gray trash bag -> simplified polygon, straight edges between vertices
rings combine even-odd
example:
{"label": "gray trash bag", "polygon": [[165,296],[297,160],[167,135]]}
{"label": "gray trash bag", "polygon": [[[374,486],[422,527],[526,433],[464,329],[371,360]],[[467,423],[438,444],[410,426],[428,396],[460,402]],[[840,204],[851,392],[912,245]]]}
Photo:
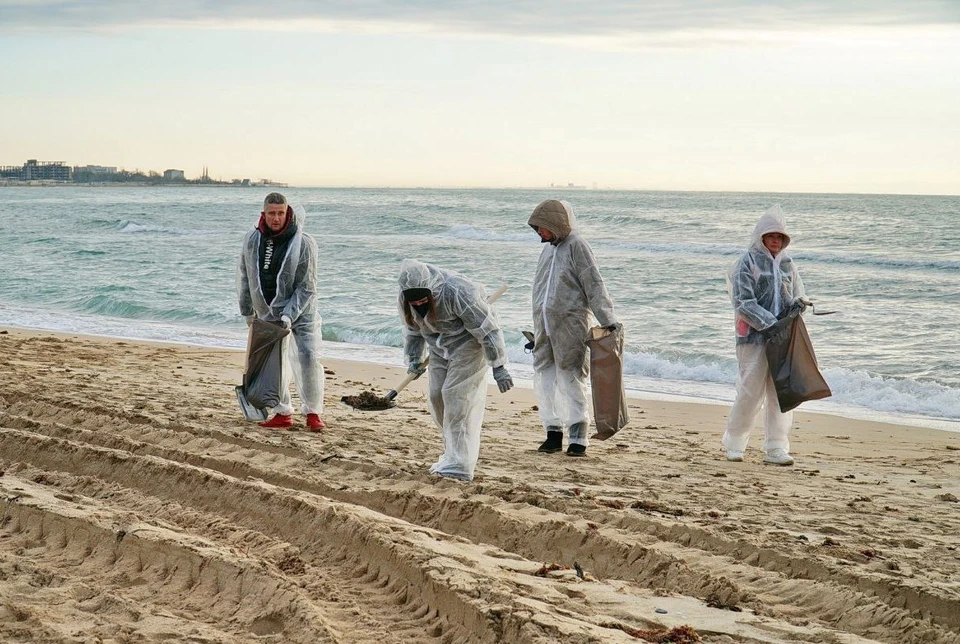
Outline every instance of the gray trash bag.
{"label": "gray trash bag", "polygon": [[785,413],[799,406],[802,402],[829,397],[833,394],[819,370],[815,354],[799,309],[793,307],[785,317],[763,332],[766,341],[765,348],[769,371],[775,385],[781,412]]}
{"label": "gray trash bag", "polygon": [[283,340],[291,331],[277,324],[254,319],[249,330],[245,372],[243,376],[243,384],[236,387],[236,394],[243,413],[247,420],[266,420],[269,409],[279,405],[281,392],[284,381],[283,376],[284,365]]}
{"label": "gray trash bag", "polygon": [[623,356],[623,334],[600,327],[592,327],[587,343],[590,351],[590,372],[594,417],[595,434],[590,438],[598,440],[604,440],[614,435],[629,422],[626,399],[623,384],[622,372]]}

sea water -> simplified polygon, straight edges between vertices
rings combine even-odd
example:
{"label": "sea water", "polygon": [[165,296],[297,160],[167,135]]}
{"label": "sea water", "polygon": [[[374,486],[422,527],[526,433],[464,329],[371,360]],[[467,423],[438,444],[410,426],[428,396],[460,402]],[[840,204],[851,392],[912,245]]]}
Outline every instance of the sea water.
{"label": "sea water", "polygon": [[[491,291],[504,282],[510,288],[497,305],[515,377],[529,380],[531,371],[521,332],[531,328],[531,282],[542,245],[525,222],[536,203],[546,198],[563,198],[573,204],[582,234],[590,242],[626,333],[626,385],[644,396],[732,402],[736,372],[732,313],[725,276],[748,244],[757,218],[775,202],[783,206],[792,240],[787,252],[794,258],[816,309],[839,311],[834,316],[804,316],[822,369],[834,397],[804,405],[803,409],[960,430],[960,197],[868,195],[654,192],[553,189],[345,189],[289,188],[282,191],[307,208],[306,230],[316,238],[320,256],[318,283],[325,356],[402,365],[397,297],[397,272],[402,258],[413,258],[462,272]],[[246,335],[236,298],[236,267],[242,236],[256,224],[267,189],[238,187],[63,187],[0,187],[0,229],[5,247],[0,293],[0,324],[242,349]]]}

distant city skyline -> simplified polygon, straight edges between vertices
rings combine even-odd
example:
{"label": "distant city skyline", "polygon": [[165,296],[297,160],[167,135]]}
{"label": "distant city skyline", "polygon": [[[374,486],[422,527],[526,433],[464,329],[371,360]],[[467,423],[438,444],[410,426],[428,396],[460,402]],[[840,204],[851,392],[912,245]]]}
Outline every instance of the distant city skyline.
{"label": "distant city skyline", "polygon": [[280,186],[287,187],[286,183],[274,181],[268,178],[240,178],[226,179],[210,176],[208,167],[204,166],[199,176],[194,178],[177,168],[165,168],[162,172],[155,169],[126,169],[121,167],[90,164],[82,165],[73,165],[60,161],[29,159],[20,165],[4,164],[0,163],[0,185],[19,185],[36,183],[49,184],[133,183],[166,184],[206,184],[252,186]]}
{"label": "distant city skyline", "polygon": [[182,170],[197,177],[206,165],[223,177],[275,178],[296,186],[497,187],[583,186],[615,189],[938,194],[960,194],[960,3],[941,0],[806,3],[688,0],[626,4],[605,0],[585,5],[531,0],[370,2],[282,0],[266,5],[246,0],[210,4],[64,0],[58,3],[0,0],[0,85],[0,151],[6,164],[29,159],[72,159],[71,164]]}

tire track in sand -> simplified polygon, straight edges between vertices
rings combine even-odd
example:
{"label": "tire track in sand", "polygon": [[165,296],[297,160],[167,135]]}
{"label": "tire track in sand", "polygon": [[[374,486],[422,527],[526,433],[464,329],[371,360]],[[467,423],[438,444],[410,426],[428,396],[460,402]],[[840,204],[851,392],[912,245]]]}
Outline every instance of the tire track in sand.
{"label": "tire track in sand", "polygon": [[[898,634],[887,641],[931,641],[927,636],[932,633],[949,638],[936,623],[926,624],[908,614],[849,588],[813,587],[808,580],[786,580],[773,565],[774,573],[763,576],[749,570],[747,566],[719,560],[697,548],[678,547],[669,543],[643,542],[609,528],[597,529],[582,519],[544,512],[542,520],[531,522],[529,516],[511,516],[511,505],[494,498],[466,499],[435,494],[435,486],[386,482],[364,486],[354,472],[325,463],[326,474],[307,478],[282,473],[241,460],[207,457],[89,430],[70,430],[56,424],[20,421],[36,430],[57,435],[69,434],[85,442],[103,442],[129,453],[147,453],[175,461],[182,460],[233,476],[257,478],[278,485],[376,509],[384,513],[482,542],[491,543],[536,561],[562,560],[574,552],[594,573],[604,577],[636,581],[649,586],[713,599],[724,605],[749,603],[752,594],[775,595],[784,606],[794,606],[799,614],[815,614],[825,623],[875,636],[881,626]],[[751,583],[736,585],[729,578],[752,579]],[[226,451],[240,449],[228,444]],[[352,477],[359,480],[343,485]]]}
{"label": "tire track in sand", "polygon": [[[283,540],[296,549],[296,558],[307,568],[329,566],[327,577],[356,584],[364,600],[349,607],[361,611],[360,620],[370,620],[388,630],[389,635],[329,635],[337,641],[433,642],[626,642],[635,641],[614,625],[630,607],[644,601],[645,612],[664,599],[630,594],[625,585],[615,589],[598,582],[589,584],[595,591],[605,593],[615,615],[594,614],[597,606],[582,602],[583,592],[568,587],[581,583],[572,572],[559,577],[542,578],[534,574],[539,564],[455,537],[375,513],[366,508],[331,501],[309,493],[272,486],[261,481],[243,481],[205,469],[148,456],[95,447],[10,429],[0,429],[0,452],[6,459],[15,451],[20,463],[32,463],[44,471],[38,475],[43,484],[53,484],[60,471],[77,478],[78,491],[100,484],[113,507],[129,488],[165,504],[179,503],[186,513],[201,511]],[[761,628],[746,620],[732,629],[744,642],[775,642],[783,634],[798,630],[766,619]],[[106,531],[101,526],[98,543],[113,543],[126,523]],[[268,622],[288,633],[272,611],[258,618],[262,629]],[[34,524],[63,521],[63,509],[52,519],[47,509]],[[176,568],[201,570],[201,563],[190,562]],[[659,624],[636,619],[633,623],[653,627]],[[173,558],[187,559],[180,549]],[[686,601],[694,611],[700,602]],[[719,641],[708,633],[705,642]],[[45,540],[41,526],[38,543]],[[223,582],[206,581],[220,588]],[[262,590],[251,593],[251,597],[261,596]],[[187,585],[197,586],[195,576]]]}

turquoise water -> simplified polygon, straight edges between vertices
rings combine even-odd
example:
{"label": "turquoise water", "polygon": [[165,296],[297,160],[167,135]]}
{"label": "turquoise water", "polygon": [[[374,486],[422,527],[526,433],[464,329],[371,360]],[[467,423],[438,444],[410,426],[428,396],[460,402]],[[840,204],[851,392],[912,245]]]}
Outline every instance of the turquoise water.
{"label": "turquoise water", "polygon": [[[518,376],[529,376],[529,357],[523,353],[520,331],[530,328],[530,282],[541,246],[525,222],[534,205],[544,198],[561,197],[573,203],[583,233],[591,243],[627,334],[628,387],[648,394],[732,401],[736,369],[725,273],[748,243],[755,220],[773,203],[782,203],[792,235],[791,254],[797,261],[809,295],[823,310],[840,310],[838,316],[807,317],[808,328],[834,398],[804,408],[960,429],[960,197],[913,196],[516,190],[289,189],[285,192],[308,209],[307,230],[316,237],[321,255],[320,301],[327,355],[399,364],[400,332],[396,310],[396,275],[401,259],[411,257],[461,271],[492,289],[504,281],[510,288],[497,307]],[[7,188],[0,189],[0,230],[8,243],[0,289],[0,324],[242,348],[246,331],[235,304],[235,263],[242,235],[256,223],[264,190],[246,188]]]}

